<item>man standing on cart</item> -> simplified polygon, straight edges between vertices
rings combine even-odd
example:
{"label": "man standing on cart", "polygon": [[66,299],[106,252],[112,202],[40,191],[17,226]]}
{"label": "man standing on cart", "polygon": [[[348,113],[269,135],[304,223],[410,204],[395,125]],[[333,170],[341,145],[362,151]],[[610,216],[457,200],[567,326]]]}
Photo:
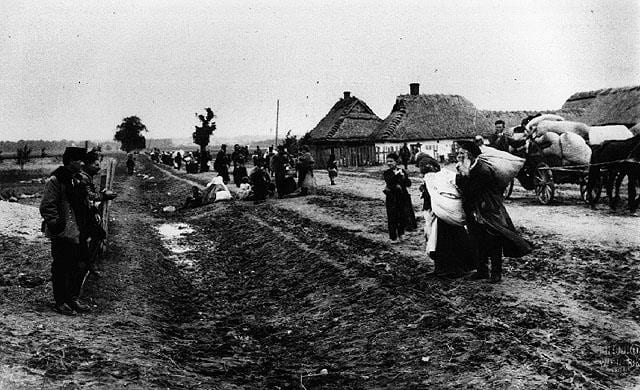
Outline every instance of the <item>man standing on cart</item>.
{"label": "man standing on cart", "polygon": [[505,122],[499,118],[494,124],[495,128],[495,133],[490,136],[490,145],[496,149],[508,152],[509,150],[509,138],[505,131]]}

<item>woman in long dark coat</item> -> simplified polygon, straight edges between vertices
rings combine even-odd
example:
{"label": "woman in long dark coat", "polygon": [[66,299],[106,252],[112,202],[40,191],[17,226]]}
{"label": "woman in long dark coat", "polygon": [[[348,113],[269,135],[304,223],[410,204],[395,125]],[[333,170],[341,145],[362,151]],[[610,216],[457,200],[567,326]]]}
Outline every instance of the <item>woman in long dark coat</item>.
{"label": "woman in long dark coat", "polygon": [[388,220],[389,236],[392,241],[402,241],[405,230],[413,230],[417,227],[415,216],[407,188],[411,186],[411,181],[406,172],[398,166],[398,156],[394,153],[387,154],[387,165],[389,169],[385,170],[383,175],[386,185],[383,191],[386,196],[385,202]]}
{"label": "woman in long dark coat", "polygon": [[215,159],[214,164],[214,168],[218,173],[218,175],[222,177],[225,184],[229,183],[230,179],[229,174],[229,160],[226,153],[226,146],[227,145],[223,144]]}
{"label": "woman in long dark coat", "polygon": [[[436,217],[437,230],[435,251],[429,251],[429,256],[434,262],[434,275],[445,277],[460,277],[475,268],[477,253],[474,249],[470,236],[463,226],[456,226],[448,223],[441,219]],[[440,164],[434,159],[425,155],[419,163],[421,173],[426,175],[427,173],[440,171]],[[432,199],[426,185],[427,176],[425,176],[425,184],[422,184],[420,188],[424,202],[423,207],[424,211],[430,211]]]}

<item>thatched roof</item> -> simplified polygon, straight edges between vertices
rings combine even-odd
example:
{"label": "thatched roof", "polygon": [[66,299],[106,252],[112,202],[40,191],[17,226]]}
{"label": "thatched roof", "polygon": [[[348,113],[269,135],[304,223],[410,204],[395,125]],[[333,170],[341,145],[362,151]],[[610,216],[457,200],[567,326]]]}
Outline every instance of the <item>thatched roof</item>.
{"label": "thatched roof", "polygon": [[368,106],[365,102],[358,98],[345,93],[345,97],[340,99],[331,109],[328,113],[308,134],[308,138],[310,143],[327,142],[333,142],[350,141],[368,139],[372,133],[382,121]]}
{"label": "thatched roof", "polygon": [[440,94],[420,95],[409,95],[399,95],[390,114],[375,131],[372,136],[375,141],[398,141],[454,139],[471,138],[478,134],[487,135],[493,133],[493,123],[480,113],[470,101],[460,95],[444,95]]}
{"label": "thatched roof", "polygon": [[583,112],[579,120],[589,125],[604,125],[621,124],[629,126],[633,126],[640,121],[640,86],[635,86],[631,87],[602,89],[594,91],[582,92],[575,93],[563,105],[562,109],[581,109]]}

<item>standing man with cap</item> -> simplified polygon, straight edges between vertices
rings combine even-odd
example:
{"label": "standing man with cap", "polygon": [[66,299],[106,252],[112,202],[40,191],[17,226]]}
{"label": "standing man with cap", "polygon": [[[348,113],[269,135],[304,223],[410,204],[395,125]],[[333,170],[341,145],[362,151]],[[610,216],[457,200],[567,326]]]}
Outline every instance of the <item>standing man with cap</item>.
{"label": "standing man with cap", "polygon": [[502,258],[503,254],[508,257],[521,257],[531,252],[530,246],[517,232],[503,203],[502,188],[496,179],[491,165],[482,160],[477,158],[481,153],[480,148],[472,141],[457,141],[459,146],[456,182],[461,191],[464,209],[470,234],[475,243],[479,256],[477,271],[471,278],[476,279],[489,279],[488,263],[491,258],[491,283],[500,283],[502,276]]}
{"label": "standing man with cap", "polygon": [[408,170],[408,165],[410,161],[411,157],[411,152],[406,142],[404,142],[404,143],[400,150],[399,151],[399,155],[401,162],[404,166],[405,167],[405,171]]}
{"label": "standing man with cap", "polygon": [[509,152],[509,138],[507,134],[505,134],[505,122],[499,118],[494,124],[495,129],[495,133],[491,135],[490,140],[490,146],[491,146],[499,150]]}
{"label": "standing man with cap", "polygon": [[87,201],[87,194],[79,175],[83,167],[87,149],[74,147],[67,147],[63,155],[63,165],[55,170],[46,184],[40,206],[40,213],[44,220],[43,225],[44,234],[51,239],[51,252],[53,259],[51,268],[55,310],[62,314],[75,316],[76,312],[88,311],[89,307],[81,303],[78,298],[82,281],[80,273],[79,264],[87,259],[88,252],[85,244],[89,213]]}
{"label": "standing man with cap", "polygon": [[100,277],[100,273],[97,271],[96,266],[100,245],[106,237],[106,232],[102,229],[101,213],[97,203],[113,200],[117,196],[114,192],[107,190],[97,191],[93,178],[101,170],[100,163],[101,156],[99,149],[93,149],[86,153],[83,170],[80,174],[80,179],[88,198],[89,215],[87,239],[88,257],[87,261],[88,271],[96,277]]}

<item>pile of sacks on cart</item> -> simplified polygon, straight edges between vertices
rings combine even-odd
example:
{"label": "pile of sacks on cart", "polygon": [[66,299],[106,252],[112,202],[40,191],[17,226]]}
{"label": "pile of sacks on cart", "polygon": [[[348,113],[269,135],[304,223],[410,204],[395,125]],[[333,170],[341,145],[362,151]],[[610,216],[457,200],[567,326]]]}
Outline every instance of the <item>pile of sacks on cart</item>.
{"label": "pile of sacks on cart", "polygon": [[[568,121],[557,115],[545,114],[532,119],[524,126],[518,129],[522,132],[514,134],[513,138],[525,137],[529,138],[528,149],[533,141],[541,150],[545,158],[555,158],[559,165],[566,166],[588,166],[591,158],[592,147],[610,140],[624,140],[633,137],[635,128],[629,129],[624,125],[601,126],[588,126],[584,123]],[[431,203],[433,214],[451,225],[462,226],[466,223],[460,193],[455,183],[456,172],[446,169],[436,172],[430,172],[425,175],[424,181],[431,197]],[[525,158],[487,146],[480,146],[482,153],[478,157],[493,167],[494,173],[500,184],[506,187],[509,182],[516,177],[525,164]],[[436,237],[432,230],[438,225],[428,223],[425,227],[427,237]]]}
{"label": "pile of sacks on cart", "polygon": [[554,114],[544,114],[530,120],[524,127],[526,133],[520,133],[520,136],[528,136],[541,150],[544,156],[556,160],[558,165],[586,166],[590,163],[592,147],[610,140],[624,140],[633,137],[632,131],[623,125],[595,126],[589,126],[581,122],[567,121],[562,117]]}

